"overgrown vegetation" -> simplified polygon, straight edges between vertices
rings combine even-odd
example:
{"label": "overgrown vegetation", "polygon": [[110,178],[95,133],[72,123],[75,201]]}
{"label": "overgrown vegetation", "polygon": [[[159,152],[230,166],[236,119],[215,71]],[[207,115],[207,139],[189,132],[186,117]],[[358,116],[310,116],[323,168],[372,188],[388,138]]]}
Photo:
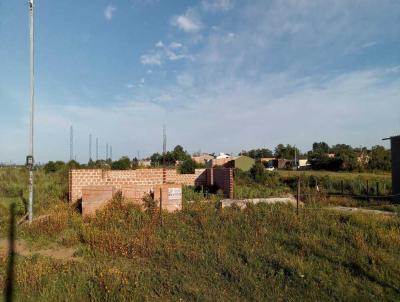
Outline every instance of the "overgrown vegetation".
{"label": "overgrown vegetation", "polygon": [[[34,222],[31,226],[25,225],[17,228],[17,239],[24,239],[34,248],[42,249],[53,245],[76,248],[76,255],[81,261],[62,261],[38,255],[25,257],[17,256],[15,266],[16,301],[52,301],[57,300],[82,301],[205,300],[237,301],[250,300],[260,301],[273,300],[327,301],[340,300],[387,300],[395,301],[400,299],[400,221],[399,217],[374,216],[363,214],[344,214],[323,209],[316,204],[306,205],[297,217],[293,208],[284,206],[269,206],[261,204],[241,210],[230,208],[219,209],[215,204],[216,196],[208,202],[199,202],[204,191],[184,188],[184,197],[195,202],[185,203],[183,211],[171,214],[163,213],[163,226],[160,222],[158,210],[143,211],[136,206],[125,203],[119,195],[102,211],[92,218],[83,220],[78,212],[63,201],[67,188],[65,174],[37,172],[35,214],[50,214],[49,218]],[[3,201],[11,202],[17,198],[25,199],[26,171],[17,169],[0,170],[0,187],[2,207],[0,213],[0,236],[6,239],[8,231],[8,206]],[[254,181],[258,172],[254,172],[236,179],[245,186],[247,182],[266,187],[261,182],[274,182],[283,175],[269,174]],[[5,285],[7,257],[0,252],[0,287]]]}

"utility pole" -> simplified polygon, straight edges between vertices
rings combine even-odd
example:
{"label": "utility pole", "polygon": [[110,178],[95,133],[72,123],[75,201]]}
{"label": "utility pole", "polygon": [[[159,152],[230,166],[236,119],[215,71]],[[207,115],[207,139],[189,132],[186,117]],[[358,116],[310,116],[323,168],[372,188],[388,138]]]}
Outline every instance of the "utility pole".
{"label": "utility pole", "polygon": [[166,131],[166,126],[164,123],[163,128],[163,184],[167,183],[166,182],[166,149],[167,140]]}
{"label": "utility pole", "polygon": [[28,155],[26,161],[27,168],[29,169],[29,182],[28,189],[29,193],[28,204],[28,215],[29,225],[32,221],[33,215],[33,196],[34,166],[34,147],[33,143],[34,131],[34,0],[29,0],[29,27],[30,49],[30,94],[29,103],[30,107],[29,138],[29,150]]}
{"label": "utility pole", "polygon": [[112,145],[110,145],[110,156],[111,162],[113,157],[112,152]]}
{"label": "utility pole", "polygon": [[89,161],[93,160],[92,159],[92,136],[93,135],[89,134]]}
{"label": "utility pole", "polygon": [[105,159],[107,162],[109,154],[108,153],[108,149],[109,151],[108,147],[108,143],[106,143],[106,158]]}
{"label": "utility pole", "polygon": [[98,161],[98,137],[96,137],[96,161]]}
{"label": "utility pole", "polygon": [[71,124],[70,129],[70,161],[74,160],[74,156],[73,143],[73,127]]}

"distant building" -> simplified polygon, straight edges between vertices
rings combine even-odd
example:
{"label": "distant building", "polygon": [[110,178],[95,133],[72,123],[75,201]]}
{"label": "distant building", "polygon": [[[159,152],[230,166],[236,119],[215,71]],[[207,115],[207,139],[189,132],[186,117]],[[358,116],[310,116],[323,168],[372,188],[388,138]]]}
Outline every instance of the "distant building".
{"label": "distant building", "polygon": [[369,155],[365,153],[361,153],[361,154],[357,156],[357,161],[360,165],[365,166],[369,163],[370,157]]}
{"label": "distant building", "polygon": [[334,153],[329,153],[327,154],[328,158],[333,158],[337,155]]}
{"label": "distant building", "polygon": [[394,198],[394,200],[399,201],[400,201],[400,135],[396,136],[393,136],[383,140],[390,140],[391,148],[392,173],[392,191],[393,195],[399,195]]}
{"label": "distant building", "polygon": [[151,165],[151,160],[139,160],[138,163],[139,167],[150,167]]}
{"label": "distant building", "polygon": [[207,162],[207,167],[212,168],[212,167],[223,166],[225,167],[227,163],[228,163],[236,158],[237,157],[228,157],[226,158],[214,158],[208,161]]}
{"label": "distant building", "polygon": [[216,158],[212,159],[207,162],[207,167],[211,168],[218,167],[235,168],[239,169],[243,171],[248,171],[252,168],[256,161],[252,158],[247,156],[229,156],[231,157],[223,158]]}
{"label": "distant building", "polygon": [[216,156],[215,159],[226,159],[231,158],[231,156],[227,154],[223,153],[218,153],[220,154]]}
{"label": "distant building", "polygon": [[309,166],[310,166],[310,164],[308,160],[309,159],[299,159],[298,161],[298,165],[296,165],[300,168],[303,168]]}
{"label": "distant building", "polygon": [[255,163],[255,159],[252,158],[247,156],[240,156],[232,160],[226,165],[224,166],[229,167],[236,168],[246,172],[250,170],[254,165]]}
{"label": "distant building", "polygon": [[208,161],[212,160],[213,159],[215,158],[211,155],[207,154],[201,154],[203,155],[196,156],[192,156],[192,160],[196,162],[198,164],[202,164],[206,165]]}

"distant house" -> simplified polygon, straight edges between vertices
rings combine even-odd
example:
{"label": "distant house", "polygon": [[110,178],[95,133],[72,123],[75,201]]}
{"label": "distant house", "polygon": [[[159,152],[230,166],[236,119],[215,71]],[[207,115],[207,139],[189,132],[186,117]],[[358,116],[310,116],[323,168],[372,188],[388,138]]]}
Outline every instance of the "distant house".
{"label": "distant house", "polygon": [[228,157],[226,158],[214,158],[208,161],[207,162],[207,167],[211,167],[222,166],[227,166],[225,165],[236,158],[237,157]]}
{"label": "distant house", "polygon": [[230,167],[239,169],[246,172],[250,170],[254,165],[255,163],[255,159],[252,158],[247,156],[240,156],[230,161],[226,166],[230,166]]}
{"label": "distant house", "polygon": [[198,164],[202,164],[206,165],[208,161],[212,160],[213,159],[215,158],[211,155],[207,154],[201,154],[203,155],[196,156],[192,156],[192,160],[196,162]]}
{"label": "distant house", "polygon": [[218,153],[220,154],[216,156],[215,159],[226,159],[231,158],[231,156],[227,154],[223,153]]}
{"label": "distant house", "polygon": [[305,167],[310,166],[310,164],[308,160],[309,159],[299,159],[297,164],[299,165],[296,165],[300,168],[304,168]]}
{"label": "distant house", "polygon": [[364,166],[368,164],[370,159],[370,156],[369,155],[365,153],[361,153],[361,154],[357,156],[357,161],[359,164]]}
{"label": "distant house", "polygon": [[224,167],[235,168],[239,169],[243,171],[248,171],[252,168],[256,161],[252,158],[247,156],[229,156],[231,157],[221,158],[216,158],[212,159],[207,162],[207,167]]}
{"label": "distant house", "polygon": [[151,165],[151,160],[139,160],[138,163],[139,167],[150,167]]}
{"label": "distant house", "polygon": [[334,153],[329,153],[327,154],[328,158],[333,158],[337,155]]}

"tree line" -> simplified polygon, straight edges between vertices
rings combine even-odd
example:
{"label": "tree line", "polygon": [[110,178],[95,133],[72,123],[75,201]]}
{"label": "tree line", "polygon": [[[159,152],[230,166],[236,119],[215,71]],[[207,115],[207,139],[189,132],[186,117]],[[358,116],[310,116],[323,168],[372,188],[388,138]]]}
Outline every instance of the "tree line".
{"label": "tree line", "polygon": [[389,149],[379,145],[374,146],[370,149],[363,147],[355,148],[346,144],[338,144],[330,146],[325,142],[316,142],[312,144],[312,149],[304,153],[294,146],[289,144],[286,145],[280,144],[275,147],[274,152],[266,148],[254,149],[247,151],[242,151],[239,155],[245,155],[256,159],[273,157],[279,159],[293,160],[295,156],[299,159],[303,158],[308,159],[312,169],[317,170],[343,171],[366,170],[380,170],[389,171],[391,168],[391,153]]}

